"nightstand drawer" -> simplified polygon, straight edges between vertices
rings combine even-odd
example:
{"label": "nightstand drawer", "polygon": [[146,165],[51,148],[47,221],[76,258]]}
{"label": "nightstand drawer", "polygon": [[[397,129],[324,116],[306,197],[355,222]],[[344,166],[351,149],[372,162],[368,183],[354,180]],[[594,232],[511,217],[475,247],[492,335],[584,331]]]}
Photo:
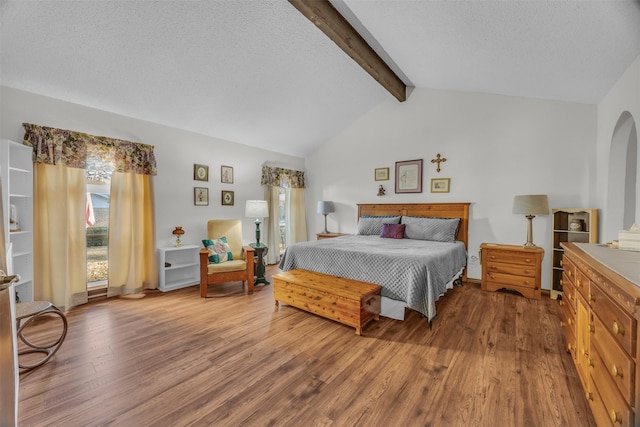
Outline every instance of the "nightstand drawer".
{"label": "nightstand drawer", "polygon": [[531,277],[512,275],[501,273],[495,273],[489,272],[487,274],[487,278],[490,282],[494,282],[503,284],[508,285],[513,285],[518,287],[522,287],[534,289],[537,289],[536,284],[535,278]]}
{"label": "nightstand drawer", "polygon": [[522,276],[535,277],[536,273],[535,268],[528,266],[513,264],[494,262],[487,262],[488,273],[502,273],[515,275]]}
{"label": "nightstand drawer", "polygon": [[494,262],[518,264],[530,265],[534,267],[537,265],[537,258],[535,255],[527,253],[504,250],[499,251],[495,250],[487,250],[487,262]]}

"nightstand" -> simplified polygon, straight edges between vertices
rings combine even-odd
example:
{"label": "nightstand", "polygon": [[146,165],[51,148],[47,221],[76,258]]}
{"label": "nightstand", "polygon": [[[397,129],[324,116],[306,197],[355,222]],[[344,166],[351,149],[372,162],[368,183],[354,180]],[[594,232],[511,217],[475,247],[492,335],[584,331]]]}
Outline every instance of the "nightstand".
{"label": "nightstand", "polygon": [[345,235],[345,233],[330,233],[332,232],[326,233],[324,233],[320,232],[322,233],[317,233],[317,240],[332,238],[339,237]]}
{"label": "nightstand", "polygon": [[256,277],[254,283],[255,285],[260,284],[264,284],[266,285],[271,283],[265,278],[266,264],[264,257],[268,252],[268,247],[261,243],[258,244],[252,243],[249,246],[255,249],[255,257],[257,258],[255,262],[255,275]]}
{"label": "nightstand", "polygon": [[487,291],[495,291],[504,288],[514,290],[528,298],[541,299],[541,265],[545,250],[539,247],[530,247],[484,243],[480,246],[481,251],[482,273],[482,280],[481,289]]}

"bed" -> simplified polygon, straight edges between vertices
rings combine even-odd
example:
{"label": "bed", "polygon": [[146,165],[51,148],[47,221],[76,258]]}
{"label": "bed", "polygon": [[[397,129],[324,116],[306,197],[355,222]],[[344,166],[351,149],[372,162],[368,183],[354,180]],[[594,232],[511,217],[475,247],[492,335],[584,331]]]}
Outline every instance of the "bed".
{"label": "bed", "polygon": [[[382,285],[382,316],[403,320],[406,307],[416,310],[431,321],[436,317],[435,302],[458,281],[466,279],[466,267],[470,203],[459,203],[371,204],[358,204],[358,230],[356,234],[289,245],[284,253],[279,266],[283,271],[302,269]],[[384,235],[400,230],[397,225],[382,225],[395,220],[398,225],[405,224],[403,234],[412,238],[381,238],[378,224]],[[431,230],[431,225],[435,225],[436,234]]]}

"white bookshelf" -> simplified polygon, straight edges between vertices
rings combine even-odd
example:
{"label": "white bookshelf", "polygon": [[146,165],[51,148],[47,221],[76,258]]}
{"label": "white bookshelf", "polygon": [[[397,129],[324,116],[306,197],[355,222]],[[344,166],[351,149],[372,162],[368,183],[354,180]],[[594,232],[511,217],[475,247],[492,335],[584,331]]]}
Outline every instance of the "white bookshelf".
{"label": "white bookshelf", "polygon": [[[169,291],[193,285],[199,284],[200,280],[199,261],[199,252],[202,247],[195,245],[185,245],[178,247],[168,247],[158,248],[159,288],[162,291]],[[171,264],[165,267],[165,263]]]}
{"label": "white bookshelf", "polygon": [[[8,274],[19,274],[21,279],[16,285],[15,290],[21,301],[25,302],[34,300],[33,283],[33,175],[32,148],[10,140],[2,139],[0,143],[0,170],[3,185],[4,229],[7,237],[8,251]],[[14,225],[10,224],[10,218],[11,206],[15,206],[18,223]]]}

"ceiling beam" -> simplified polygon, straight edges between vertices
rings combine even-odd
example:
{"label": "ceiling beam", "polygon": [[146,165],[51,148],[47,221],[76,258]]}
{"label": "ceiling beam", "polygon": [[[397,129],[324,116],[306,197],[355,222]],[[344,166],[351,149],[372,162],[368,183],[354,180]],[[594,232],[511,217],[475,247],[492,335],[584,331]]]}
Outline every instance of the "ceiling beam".
{"label": "ceiling beam", "polygon": [[406,86],[403,82],[366,42],[363,38],[334,7],[328,0],[288,0],[292,5],[311,21],[391,94],[401,102],[406,101]]}

